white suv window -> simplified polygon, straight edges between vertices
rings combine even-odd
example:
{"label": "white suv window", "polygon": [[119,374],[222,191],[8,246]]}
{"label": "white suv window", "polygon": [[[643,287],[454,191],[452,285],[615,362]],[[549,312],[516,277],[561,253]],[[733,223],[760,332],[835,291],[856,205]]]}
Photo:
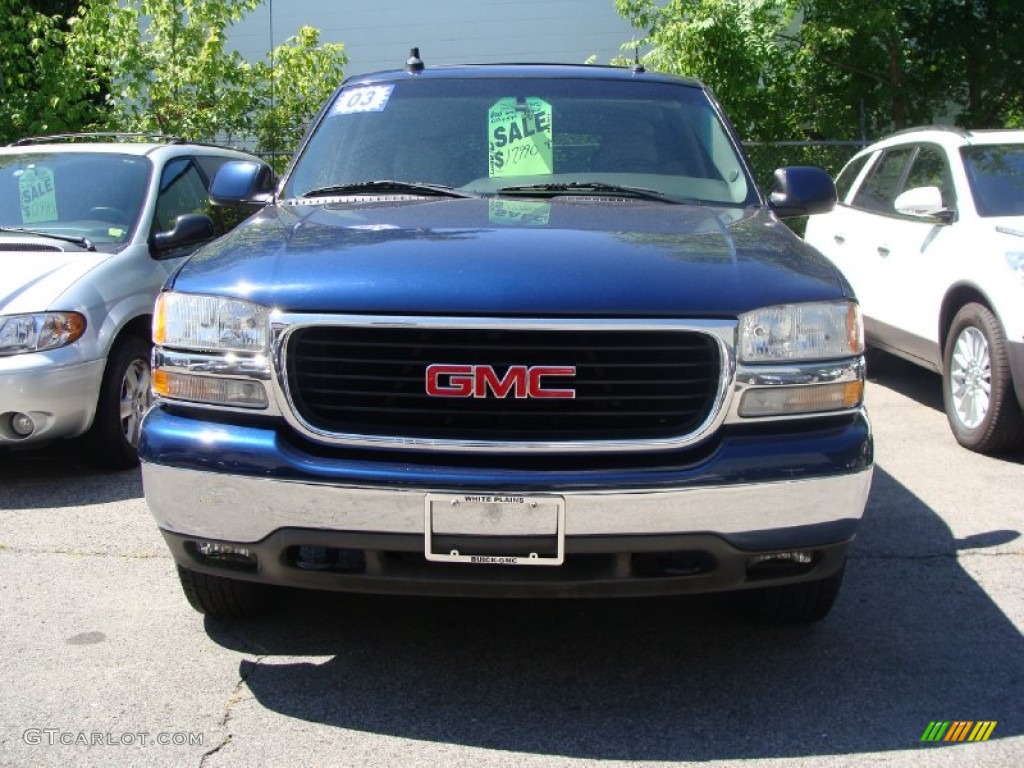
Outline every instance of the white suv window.
{"label": "white suv window", "polygon": [[901,190],[907,164],[913,155],[913,147],[902,147],[894,149],[886,150],[864,180],[852,202],[854,207],[885,213],[895,213],[894,202]]}

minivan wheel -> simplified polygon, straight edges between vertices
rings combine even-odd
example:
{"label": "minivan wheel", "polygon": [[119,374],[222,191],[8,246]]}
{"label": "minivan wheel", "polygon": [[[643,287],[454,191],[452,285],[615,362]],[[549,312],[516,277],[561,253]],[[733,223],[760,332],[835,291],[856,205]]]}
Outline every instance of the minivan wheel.
{"label": "minivan wheel", "polygon": [[983,453],[996,453],[1013,448],[1024,439],[1024,420],[1015,396],[1005,337],[999,321],[987,307],[976,303],[968,303],[956,314],[946,339],[943,364],[943,390],[945,410],[952,432],[959,443],[968,449]]}
{"label": "minivan wheel", "polygon": [[152,402],[151,379],[150,344],[138,336],[126,336],[116,343],[109,356],[103,378],[92,429],[92,433],[97,449],[92,459],[99,465],[109,469],[127,469],[138,465],[138,447],[142,419]]}

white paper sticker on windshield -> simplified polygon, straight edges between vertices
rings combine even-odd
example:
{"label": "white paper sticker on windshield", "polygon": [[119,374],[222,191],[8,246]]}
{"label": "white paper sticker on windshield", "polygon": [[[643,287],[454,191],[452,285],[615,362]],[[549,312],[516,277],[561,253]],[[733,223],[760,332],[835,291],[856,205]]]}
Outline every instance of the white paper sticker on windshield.
{"label": "white paper sticker on windshield", "polygon": [[53,172],[45,168],[28,168],[19,175],[18,182],[21,207],[22,223],[31,224],[54,221],[58,219],[56,195]]}
{"label": "white paper sticker on windshield", "polygon": [[340,94],[330,110],[330,115],[340,115],[384,110],[390,98],[394,85],[382,85],[378,86],[363,86],[344,91]]}
{"label": "white paper sticker on windshield", "polygon": [[498,101],[488,111],[489,177],[551,174],[553,169],[552,136],[552,106],[547,102],[537,97],[519,98],[508,97]]}

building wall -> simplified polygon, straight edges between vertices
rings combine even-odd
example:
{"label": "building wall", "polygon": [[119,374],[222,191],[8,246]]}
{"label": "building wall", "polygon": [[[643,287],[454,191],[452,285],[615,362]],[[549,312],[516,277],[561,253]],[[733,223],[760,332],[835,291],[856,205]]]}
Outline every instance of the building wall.
{"label": "building wall", "polygon": [[402,67],[412,46],[418,46],[425,64],[517,62],[582,63],[592,56],[603,65],[620,53],[620,46],[633,39],[637,32],[615,11],[613,0],[359,0],[264,0],[264,4],[231,30],[228,42],[251,61],[264,58],[273,43],[281,44],[304,24],[320,28],[322,42],[344,42],[349,59],[346,75]]}

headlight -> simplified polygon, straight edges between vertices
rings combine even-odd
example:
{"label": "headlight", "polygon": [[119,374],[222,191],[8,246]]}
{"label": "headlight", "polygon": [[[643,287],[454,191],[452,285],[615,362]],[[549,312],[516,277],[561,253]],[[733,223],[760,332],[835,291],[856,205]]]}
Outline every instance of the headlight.
{"label": "headlight", "polygon": [[759,309],[740,316],[738,360],[745,363],[765,363],[785,361],[834,359],[861,355],[864,349],[863,327],[859,306],[852,301],[782,305]]}
{"label": "headlight", "polygon": [[82,336],[86,327],[86,318],[77,312],[46,312],[32,314],[0,316],[0,355],[13,355],[59,348],[74,342]]}
{"label": "headlight", "polygon": [[164,292],[157,300],[153,323],[153,339],[156,344],[168,347],[205,351],[265,352],[268,348],[269,330],[269,309],[247,301],[220,297]]}

